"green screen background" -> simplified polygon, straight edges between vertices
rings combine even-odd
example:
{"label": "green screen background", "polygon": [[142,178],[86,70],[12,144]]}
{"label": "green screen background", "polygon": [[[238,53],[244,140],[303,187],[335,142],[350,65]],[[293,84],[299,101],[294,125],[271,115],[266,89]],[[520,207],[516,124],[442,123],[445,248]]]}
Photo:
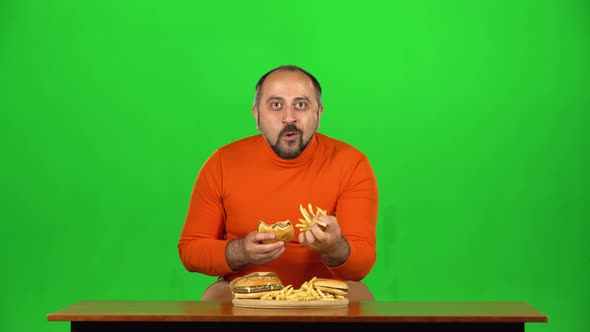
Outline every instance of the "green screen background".
{"label": "green screen background", "polygon": [[527,331],[589,331],[590,295],[588,132],[590,55],[589,4],[584,0],[462,1],[362,1],[358,2],[290,1],[58,1],[3,0],[0,4],[0,111],[2,254],[1,331],[68,331],[68,323],[46,322],[46,314],[81,300],[195,300],[214,278],[187,272],[180,263],[176,247],[194,181],[202,163],[217,147],[256,132],[251,110],[254,86],[261,74],[280,64],[297,64],[313,72],[323,85],[325,106],[320,131],[353,144],[369,156],[379,181],[378,259],[366,282],[381,301],[526,301],[549,316],[549,324],[527,324]]}

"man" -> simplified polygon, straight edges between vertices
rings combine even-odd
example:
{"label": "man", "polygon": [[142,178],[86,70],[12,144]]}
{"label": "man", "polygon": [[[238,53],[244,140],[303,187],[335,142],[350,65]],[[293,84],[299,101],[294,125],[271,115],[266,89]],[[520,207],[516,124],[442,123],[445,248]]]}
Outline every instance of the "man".
{"label": "man", "polygon": [[[350,287],[348,295],[350,300],[374,300],[373,296],[360,281],[371,271],[376,259],[376,225],[378,205],[378,191],[374,172],[366,156],[351,145],[317,132],[323,109],[320,84],[314,76],[300,67],[283,65],[268,72],[258,80],[252,111],[260,134],[242,139],[222,147],[213,153],[201,168],[194,186],[188,212],[178,246],[181,261],[188,271],[220,277],[203,295],[202,300],[231,300],[229,281],[252,272],[276,272],[284,284],[298,288],[304,282],[316,276],[347,281]],[[298,232],[292,241],[263,244],[262,241],[274,238],[273,234],[256,232],[259,220],[272,223],[289,219],[295,225],[301,217],[300,204],[307,208],[308,204],[326,211],[328,215],[318,215],[318,219],[326,224],[325,230],[315,224],[306,232]]]}

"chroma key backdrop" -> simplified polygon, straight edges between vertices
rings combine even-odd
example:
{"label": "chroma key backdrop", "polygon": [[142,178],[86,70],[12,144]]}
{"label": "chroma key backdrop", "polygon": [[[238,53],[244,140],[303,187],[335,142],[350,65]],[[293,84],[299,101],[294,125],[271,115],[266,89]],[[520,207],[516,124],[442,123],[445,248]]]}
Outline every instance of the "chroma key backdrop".
{"label": "chroma key backdrop", "polygon": [[112,0],[60,1],[2,0],[0,6],[0,172],[2,293],[0,331],[69,331],[68,323],[48,322],[45,315],[81,300],[196,300],[214,278],[187,272],[179,261],[177,246],[194,181],[201,166],[215,149],[239,138],[257,134],[251,111],[255,82],[267,71],[281,64],[296,64],[312,72],[323,84],[325,109],[319,131],[352,144],[368,154],[379,182],[378,259],[365,281],[380,301],[525,301],[549,316],[549,322],[527,324],[527,332],[590,331],[589,170],[590,5],[582,0],[462,1],[267,1]]}

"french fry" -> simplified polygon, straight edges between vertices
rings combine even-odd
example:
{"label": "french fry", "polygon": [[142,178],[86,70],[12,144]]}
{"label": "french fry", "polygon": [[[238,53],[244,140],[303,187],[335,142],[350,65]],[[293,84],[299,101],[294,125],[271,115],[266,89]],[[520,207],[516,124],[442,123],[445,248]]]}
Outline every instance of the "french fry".
{"label": "french fry", "polygon": [[307,223],[307,224],[311,224],[313,221],[313,217],[309,214],[307,210],[305,210],[303,206],[300,203],[300,210],[304,218]]}
{"label": "french fry", "polygon": [[294,289],[292,285],[289,285],[280,290],[270,292],[262,296],[260,300],[271,300],[294,301],[309,301],[316,300],[329,301],[333,301],[338,298],[328,293],[323,292],[319,289],[315,288],[314,282],[318,277],[314,277],[309,280],[304,282],[299,289]]}
{"label": "french fry", "polygon": [[307,209],[304,208],[302,204],[300,204],[300,211],[303,217],[303,219],[300,218],[298,219],[300,223],[295,225],[297,227],[303,232],[309,230],[314,223],[318,224],[323,231],[326,228],[327,224],[317,219],[316,216],[320,215],[327,215],[327,211],[316,206],[316,212],[314,213],[312,204],[308,203]]}

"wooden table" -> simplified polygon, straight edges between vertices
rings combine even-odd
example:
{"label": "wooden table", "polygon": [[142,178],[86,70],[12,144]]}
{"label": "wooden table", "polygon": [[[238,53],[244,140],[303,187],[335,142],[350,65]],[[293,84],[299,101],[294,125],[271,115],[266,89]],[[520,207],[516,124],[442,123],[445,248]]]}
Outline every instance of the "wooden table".
{"label": "wooden table", "polygon": [[339,328],[371,332],[390,330],[401,331],[525,331],[525,323],[534,322],[548,322],[548,317],[525,302],[350,302],[346,308],[265,309],[236,307],[230,302],[186,301],[82,301],[51,313],[46,317],[50,321],[71,321],[71,331],[236,331],[240,332],[251,331],[292,331],[303,332],[307,327],[315,330]]}

